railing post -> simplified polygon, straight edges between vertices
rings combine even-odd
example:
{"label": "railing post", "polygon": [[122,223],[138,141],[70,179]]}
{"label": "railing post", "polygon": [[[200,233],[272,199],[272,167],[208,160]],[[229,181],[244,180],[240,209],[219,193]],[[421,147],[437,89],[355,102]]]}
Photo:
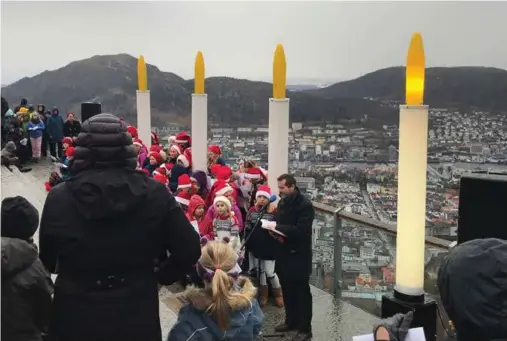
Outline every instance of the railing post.
{"label": "railing post", "polygon": [[333,286],[333,292],[336,299],[341,297],[342,271],[342,239],[340,234],[342,227],[342,220],[339,215],[340,210],[336,210],[333,215],[334,221],[334,253]]}

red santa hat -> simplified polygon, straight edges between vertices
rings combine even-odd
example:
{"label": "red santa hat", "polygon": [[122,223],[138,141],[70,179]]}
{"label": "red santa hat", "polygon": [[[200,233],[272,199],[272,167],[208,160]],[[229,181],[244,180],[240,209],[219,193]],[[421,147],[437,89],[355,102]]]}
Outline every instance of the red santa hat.
{"label": "red santa hat", "polygon": [[219,168],[216,173],[216,179],[219,180],[223,180],[227,182],[229,181],[231,176],[232,176],[232,171],[230,167],[226,166],[223,166]]}
{"label": "red santa hat", "polygon": [[62,144],[69,144],[70,146],[74,145],[73,141],[71,137],[64,137],[62,140]]}
{"label": "red santa hat", "polygon": [[170,146],[170,150],[172,150],[176,151],[178,155],[181,155],[182,153],[182,148],[177,144],[173,144]]}
{"label": "red santa hat", "polygon": [[143,144],[142,140],[138,138],[134,138],[133,142],[133,146],[134,145],[141,147],[143,146]]}
{"label": "red santa hat", "polygon": [[178,144],[187,144],[187,142],[190,146],[191,142],[191,137],[185,132],[181,132],[176,135],[175,140],[174,142]]}
{"label": "red santa hat", "polygon": [[181,162],[182,165],[186,168],[190,168],[192,162],[191,155],[190,151],[185,150],[184,153],[178,156],[177,161]]}
{"label": "red santa hat", "polygon": [[66,149],[65,153],[66,157],[72,157],[74,156],[75,148],[76,147],[70,146]]}
{"label": "red santa hat", "polygon": [[222,167],[222,165],[218,164],[213,164],[210,168],[210,172],[212,176],[217,177],[217,175],[219,171]]}
{"label": "red santa hat", "polygon": [[167,174],[169,174],[174,166],[174,164],[172,163],[168,163],[170,162],[163,164],[163,166],[166,170]]}
{"label": "red santa hat", "polygon": [[245,174],[245,178],[252,180],[267,180],[267,178],[259,167],[252,167],[248,168]]}
{"label": "red santa hat", "polygon": [[128,133],[133,137],[131,138],[136,138],[138,137],[138,133],[136,127],[132,126],[128,126],[126,129]]}
{"label": "red santa hat", "polygon": [[176,139],[176,136],[169,136],[168,139],[168,143],[170,144],[174,144]]}
{"label": "red santa hat", "polygon": [[231,210],[232,206],[231,202],[230,201],[227,197],[223,196],[216,196],[213,202],[214,207],[218,202],[222,202],[223,203],[228,207],[229,211]]}
{"label": "red santa hat", "polygon": [[218,145],[212,145],[208,148],[209,152],[219,155],[221,155],[222,154],[221,149]]}
{"label": "red santa hat", "polygon": [[159,145],[159,136],[153,131],[151,131],[151,143],[155,145]]}
{"label": "red santa hat", "polygon": [[153,178],[153,179],[165,185],[167,185],[169,181],[166,175],[165,175],[161,173],[155,173],[154,171]]}
{"label": "red santa hat", "polygon": [[167,173],[167,169],[164,167],[162,166],[158,168],[153,172],[154,177],[156,175],[162,175],[166,176],[168,175]]}
{"label": "red santa hat", "polygon": [[191,194],[189,192],[185,191],[180,191],[175,197],[176,201],[179,203],[183,205],[188,206],[191,198]]}
{"label": "red santa hat", "polygon": [[224,181],[219,181],[218,183],[217,181],[217,186],[215,188],[215,193],[214,191],[215,196],[223,196],[233,191],[233,188],[230,186]]}
{"label": "red santa hat", "polygon": [[158,145],[151,145],[149,151],[151,152],[153,151],[158,153],[163,149]]}
{"label": "red santa hat", "polygon": [[192,187],[191,180],[188,174],[182,174],[182,175],[178,177],[178,185],[177,189],[181,189],[190,188]]}
{"label": "red santa hat", "polygon": [[259,185],[256,193],[256,197],[257,199],[260,195],[261,196],[265,197],[269,199],[271,196],[271,188],[267,185]]}
{"label": "red santa hat", "polygon": [[155,151],[150,151],[152,152],[149,152],[148,156],[149,158],[154,157],[158,164],[159,164],[163,161],[162,160],[160,153],[159,153]]}

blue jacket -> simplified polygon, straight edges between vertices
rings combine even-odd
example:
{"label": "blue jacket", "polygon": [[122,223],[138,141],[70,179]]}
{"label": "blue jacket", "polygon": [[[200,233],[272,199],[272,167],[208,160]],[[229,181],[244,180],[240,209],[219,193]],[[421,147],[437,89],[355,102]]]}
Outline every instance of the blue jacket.
{"label": "blue jacket", "polygon": [[169,333],[167,341],[178,341],[182,340],[193,341],[251,341],[255,340],[261,331],[263,322],[263,314],[256,299],[256,292],[252,283],[248,280],[240,277],[238,281],[238,289],[244,294],[251,298],[248,305],[242,305],[232,306],[229,324],[229,328],[225,332],[221,331],[211,315],[205,311],[210,306],[211,300],[203,289],[190,288],[185,295],[189,303],[182,307],[179,313],[178,320]]}
{"label": "blue jacket", "polygon": [[63,118],[59,115],[59,113],[58,109],[53,109],[52,114],[47,119],[47,132],[50,138],[50,142],[62,142],[62,141],[64,137],[64,122]]}
{"label": "blue jacket", "polygon": [[28,126],[28,130],[31,138],[36,138],[41,137],[45,128],[44,124],[41,119],[39,122],[40,123],[34,123],[31,121],[29,121]]}

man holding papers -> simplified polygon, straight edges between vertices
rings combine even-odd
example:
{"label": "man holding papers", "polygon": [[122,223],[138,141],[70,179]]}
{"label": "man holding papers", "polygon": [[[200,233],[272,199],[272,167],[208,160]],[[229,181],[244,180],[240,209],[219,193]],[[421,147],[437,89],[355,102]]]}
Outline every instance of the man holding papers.
{"label": "man holding papers", "polygon": [[278,187],[281,199],[278,204],[278,211],[276,223],[270,222],[263,223],[262,227],[271,230],[275,234],[283,236],[283,242],[276,260],[277,272],[281,283],[285,308],[285,323],[274,328],[276,332],[285,332],[294,330],[299,332],[291,341],[304,341],[311,340],[312,336],[311,322],[312,316],[312,296],[310,291],[309,280],[312,269],[312,226],[315,214],[312,204],[297,188],[295,178],[288,174],[283,174],[278,179]]}

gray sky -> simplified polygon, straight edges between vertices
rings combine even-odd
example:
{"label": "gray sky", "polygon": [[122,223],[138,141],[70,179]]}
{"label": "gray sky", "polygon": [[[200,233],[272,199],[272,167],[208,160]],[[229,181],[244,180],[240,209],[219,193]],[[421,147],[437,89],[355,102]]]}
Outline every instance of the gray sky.
{"label": "gray sky", "polygon": [[289,81],[350,79],[380,68],[404,64],[411,34],[419,30],[423,36],[428,66],[491,66],[507,69],[507,19],[507,2],[249,2],[1,2],[1,44],[2,84],[7,84],[22,77],[61,67],[72,61],[87,58],[97,54],[115,54],[124,52],[136,56],[143,54],[147,62],[186,78],[193,78],[193,62],[197,50],[203,50],[207,76],[222,75],[241,78],[270,80],[272,72],[272,56],[277,43],[284,44],[287,57]]}

